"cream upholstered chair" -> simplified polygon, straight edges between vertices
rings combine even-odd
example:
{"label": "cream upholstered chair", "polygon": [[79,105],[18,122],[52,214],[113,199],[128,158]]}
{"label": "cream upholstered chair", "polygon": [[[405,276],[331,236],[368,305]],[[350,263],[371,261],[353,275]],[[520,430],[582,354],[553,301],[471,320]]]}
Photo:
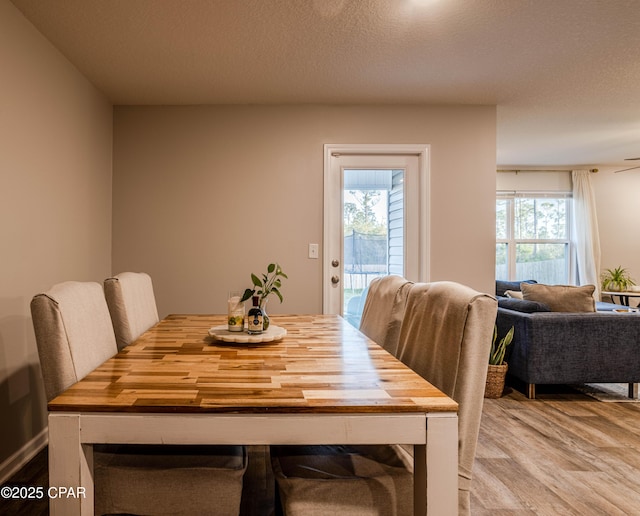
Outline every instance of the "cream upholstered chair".
{"label": "cream upholstered chair", "polygon": [[105,361],[115,355],[117,351],[113,330],[101,284],[90,282],[69,282],[54,285],[49,291],[35,296],[30,303],[36,340],[47,399],[49,401],[85,376]]}
{"label": "cream upholstered chair", "polygon": [[335,445],[331,446],[271,446],[272,466],[278,489],[277,496],[284,516],[402,516],[413,514],[413,478],[401,452],[390,446],[370,446]]}
{"label": "cream upholstered chair", "polygon": [[[94,445],[95,514],[127,513],[132,514],[238,514],[246,461],[245,449],[241,446],[116,446]],[[45,293],[37,295],[32,299],[31,310],[47,399],[52,399],[118,352],[116,342],[102,286],[94,282],[66,282],[54,286]]]}
{"label": "cream upholstered chair", "polygon": [[370,284],[363,311],[359,330],[396,357],[398,341],[408,293],[413,283],[398,275],[390,275],[374,279]]}
{"label": "cream upholstered chair", "polygon": [[[409,292],[399,339],[398,356],[403,362],[459,403],[459,514],[469,515],[471,472],[476,450],[490,347],[497,310],[496,299],[454,282],[415,283]],[[287,516],[347,514],[351,515],[408,514],[412,511],[412,463],[410,450],[397,446],[279,447],[273,449],[273,466],[284,511]],[[377,466],[368,465],[369,460],[377,462]],[[384,485],[384,494],[376,492]]]}
{"label": "cream upholstered chair", "polygon": [[399,359],[439,389],[459,403],[459,454],[458,467],[459,497],[459,514],[468,515],[470,511],[470,486],[480,424],[490,349],[497,312],[497,300],[492,296],[478,292],[457,282],[443,282],[416,284],[410,293],[406,309],[407,314],[401,333],[398,354]]}
{"label": "cream upholstered chair", "polygon": [[115,333],[118,349],[121,349],[135,340],[143,333],[159,321],[151,277],[145,273],[125,272],[104,280],[104,291]]}

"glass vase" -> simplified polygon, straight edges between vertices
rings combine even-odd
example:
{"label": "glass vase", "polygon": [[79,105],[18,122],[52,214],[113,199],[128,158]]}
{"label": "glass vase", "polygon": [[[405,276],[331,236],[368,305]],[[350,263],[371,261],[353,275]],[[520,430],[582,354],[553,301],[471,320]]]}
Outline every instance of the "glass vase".
{"label": "glass vase", "polygon": [[267,331],[269,327],[270,323],[270,319],[267,313],[266,309],[268,298],[264,298],[260,300],[260,307],[262,311],[263,315],[263,331]]}

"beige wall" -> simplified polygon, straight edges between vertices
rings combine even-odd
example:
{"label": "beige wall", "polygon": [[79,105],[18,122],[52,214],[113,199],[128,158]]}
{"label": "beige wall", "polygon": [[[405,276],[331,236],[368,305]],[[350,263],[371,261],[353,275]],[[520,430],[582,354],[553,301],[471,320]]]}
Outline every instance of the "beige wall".
{"label": "beige wall", "polygon": [[0,2],[0,240],[2,260],[0,270],[0,423],[0,466],[9,466],[8,459],[46,427],[46,406],[29,308],[32,296],[58,282],[71,279],[100,281],[111,272],[111,186],[112,108],[103,96],[56,50],[23,17],[10,2]]}
{"label": "beige wall", "polygon": [[639,203],[640,195],[640,169],[617,173],[613,171],[629,167],[621,166],[619,167],[599,167],[599,173],[591,175],[596,201],[599,231],[601,243],[601,263],[602,269],[613,268],[620,266],[627,268],[636,283],[640,285],[640,242],[638,224],[640,217]]}
{"label": "beige wall", "polygon": [[407,106],[247,106],[201,107],[115,107],[114,116],[113,272],[145,270],[153,276],[160,315],[179,312],[223,312],[227,290],[248,287],[250,272],[262,272],[270,261],[279,261],[290,277],[283,288],[285,302],[270,301],[270,313],[322,311],[322,260],[307,259],[307,243],[322,243],[323,217],[323,143],[422,143],[431,144],[431,280],[456,280],[491,293],[494,288],[494,223],[496,123],[495,107],[483,106],[451,107]]}

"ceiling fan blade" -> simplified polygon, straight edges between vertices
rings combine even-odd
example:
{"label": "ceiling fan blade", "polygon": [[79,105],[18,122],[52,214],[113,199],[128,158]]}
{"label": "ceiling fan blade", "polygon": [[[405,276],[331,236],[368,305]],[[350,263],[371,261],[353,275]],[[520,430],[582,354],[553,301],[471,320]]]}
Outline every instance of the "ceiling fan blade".
{"label": "ceiling fan blade", "polygon": [[637,166],[620,170],[614,171],[614,173],[617,173],[632,170],[640,168],[640,164],[639,166]]}

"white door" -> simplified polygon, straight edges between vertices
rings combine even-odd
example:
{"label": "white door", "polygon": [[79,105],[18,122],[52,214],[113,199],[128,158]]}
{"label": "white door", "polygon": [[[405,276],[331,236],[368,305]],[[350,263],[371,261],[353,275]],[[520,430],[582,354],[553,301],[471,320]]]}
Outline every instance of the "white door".
{"label": "white door", "polygon": [[325,149],[323,304],[324,312],[344,315],[348,321],[357,326],[369,283],[376,277],[389,274],[397,274],[413,281],[428,281],[428,145],[336,145],[326,144]]}

